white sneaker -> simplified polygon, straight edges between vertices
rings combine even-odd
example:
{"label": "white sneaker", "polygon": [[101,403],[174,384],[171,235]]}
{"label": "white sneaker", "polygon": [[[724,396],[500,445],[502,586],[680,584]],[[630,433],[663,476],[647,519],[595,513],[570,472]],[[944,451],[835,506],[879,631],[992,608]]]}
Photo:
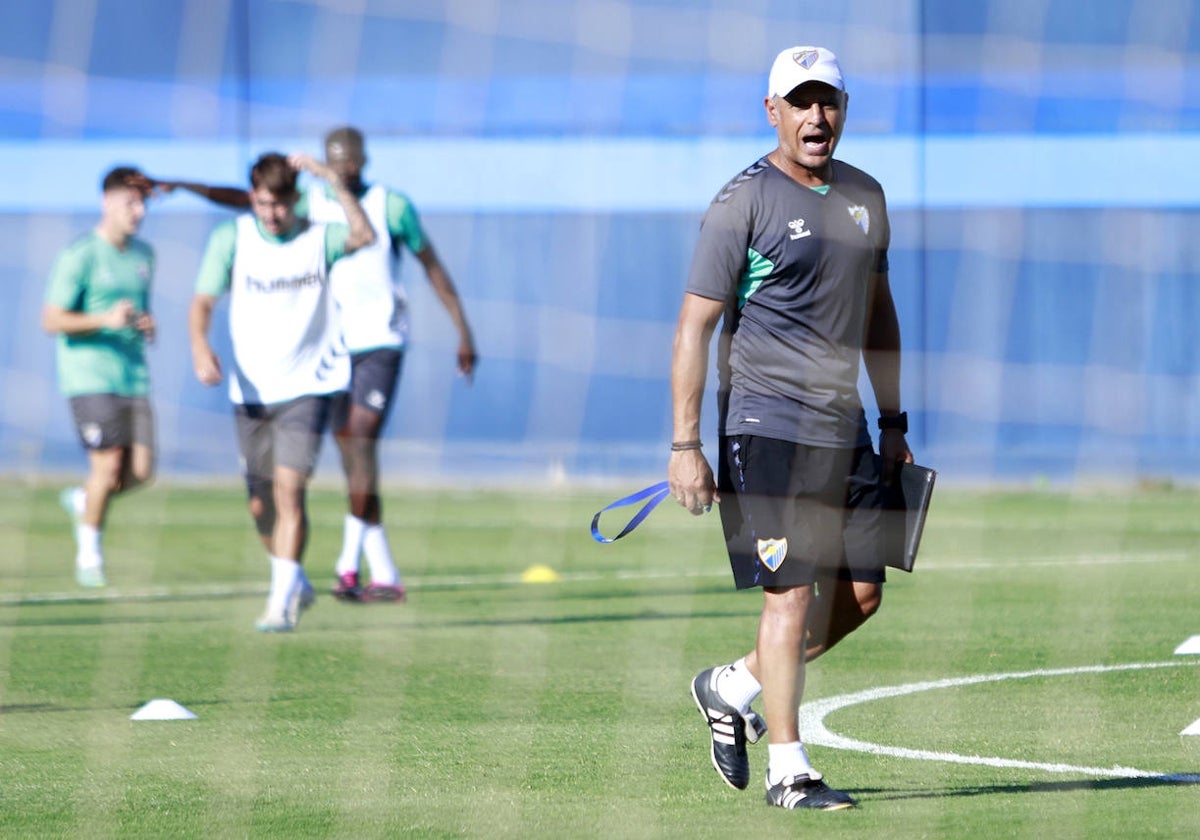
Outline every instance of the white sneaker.
{"label": "white sneaker", "polygon": [[314,604],[316,599],[315,589],[306,577],[302,577],[299,586],[289,602],[284,619],[291,623],[293,630],[298,624],[300,615]]}
{"label": "white sneaker", "polygon": [[85,588],[102,588],[107,586],[107,581],[102,568],[98,567],[77,567],[75,575],[76,579],[78,585]]}
{"label": "white sneaker", "polygon": [[286,617],[275,617],[265,614],[257,620],[255,627],[259,632],[268,633],[282,633],[293,632],[295,629],[295,623],[291,621]]}

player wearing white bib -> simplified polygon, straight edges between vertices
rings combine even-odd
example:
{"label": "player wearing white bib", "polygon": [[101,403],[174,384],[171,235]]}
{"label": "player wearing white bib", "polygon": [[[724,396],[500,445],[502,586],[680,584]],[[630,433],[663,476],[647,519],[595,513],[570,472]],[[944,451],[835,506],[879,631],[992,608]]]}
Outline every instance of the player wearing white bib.
{"label": "player wearing white bib", "polygon": [[[373,245],[334,265],[330,281],[338,308],[343,341],[351,354],[351,387],[335,399],[333,427],[348,484],[349,510],[345,519],[343,547],[335,567],[337,582],[332,592],[342,600],[404,601],[406,594],[384,532],[378,484],[378,442],[395,394],[407,335],[406,300],[397,276],[401,251],[406,248],[420,260],[431,286],[453,321],[459,337],[456,359],[458,372],[470,380],[477,362],[475,346],[457,291],[407,197],[380,185],[367,186],[361,179],[366,160],[363,135],[356,129],[344,126],[329,133],[325,141],[326,163],[358,198],[379,237]],[[321,184],[309,189],[298,211],[321,223],[345,221],[344,209],[334,193]],[[372,580],[365,587],[360,584],[359,555],[365,556]]]}
{"label": "player wearing white bib", "polygon": [[[376,236],[358,201],[330,168],[306,155],[283,156],[273,153],[261,156],[251,169],[249,201],[253,213],[219,225],[209,238],[189,315],[194,370],[199,382],[213,387],[223,380],[222,365],[208,341],[213,310],[220,295],[230,294],[229,324],[233,355],[228,388],[234,409],[249,498],[249,509],[271,558],[271,582],[266,609],[256,626],[262,632],[288,632],[296,628],[300,610],[311,602],[312,592],[300,566],[307,537],[306,491],[329,418],[333,395],[349,385],[349,362],[341,347],[329,281],[331,265],[373,242]],[[297,217],[294,210],[299,197],[295,182],[301,168],[328,182],[343,206],[348,224],[318,225]]]}
{"label": "player wearing white bib", "polygon": [[[334,596],[346,601],[404,601],[407,595],[384,532],[379,491],[378,443],[396,392],[408,331],[405,292],[398,280],[399,257],[406,248],[420,260],[433,290],[448,313],[459,336],[456,359],[458,373],[470,380],[478,361],[475,346],[457,291],[421,223],[415,208],[406,196],[381,185],[368,186],[361,179],[366,160],[363,135],[356,129],[344,126],[329,133],[325,141],[326,164],[356,197],[378,236],[373,244],[334,264],[329,275],[343,342],[350,354],[350,388],[335,397],[331,421],[348,484],[349,510],[345,518],[343,547],[335,565]],[[320,223],[346,223],[346,216],[339,193],[322,183],[307,189],[295,207],[295,215]],[[181,188],[226,207],[243,208],[250,206],[245,191],[233,187],[146,178],[146,186],[168,192]],[[360,584],[359,557],[364,555],[372,578],[366,587]]]}

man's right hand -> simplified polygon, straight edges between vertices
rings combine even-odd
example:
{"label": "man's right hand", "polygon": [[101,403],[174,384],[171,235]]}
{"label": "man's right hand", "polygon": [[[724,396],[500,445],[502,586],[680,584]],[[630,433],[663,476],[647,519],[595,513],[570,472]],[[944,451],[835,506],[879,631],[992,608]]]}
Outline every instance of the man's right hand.
{"label": "man's right hand", "polygon": [[713,502],[721,502],[710,466],[698,448],[671,452],[668,468],[668,480],[671,494],[679,504],[694,515],[699,515],[710,510]]}
{"label": "man's right hand", "polygon": [[221,362],[209,346],[193,348],[193,357],[194,371],[198,381],[203,385],[211,387],[219,384],[222,380]]}
{"label": "man's right hand", "polygon": [[137,312],[132,299],[122,299],[104,314],[104,327],[115,330],[120,330],[132,325],[137,317]]}

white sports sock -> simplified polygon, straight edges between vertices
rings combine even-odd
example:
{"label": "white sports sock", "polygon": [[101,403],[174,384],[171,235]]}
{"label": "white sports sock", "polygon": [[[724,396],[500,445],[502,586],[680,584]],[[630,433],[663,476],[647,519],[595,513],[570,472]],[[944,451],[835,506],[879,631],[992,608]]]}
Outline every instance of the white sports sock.
{"label": "white sports sock", "polygon": [[716,677],[715,686],[718,693],[724,700],[737,708],[744,716],[749,710],[752,702],[761,692],[761,686],[747,667],[743,657],[722,669]]}
{"label": "white sports sock", "polygon": [[363,536],[362,547],[370,570],[371,582],[378,585],[391,586],[400,584],[400,575],[395,565],[392,557],[383,524],[375,524],[366,526]]}
{"label": "white sports sock", "polygon": [[76,528],[77,550],[76,562],[77,568],[83,569],[90,568],[101,568],[103,564],[101,549],[101,530],[92,526],[80,523]]}
{"label": "white sports sock", "polygon": [[84,514],[86,506],[86,492],[83,487],[77,486],[71,490],[71,501],[72,507],[76,516],[80,517]]}
{"label": "white sports sock", "polygon": [[767,775],[768,784],[776,784],[788,776],[808,776],[813,779],[820,779],[821,775],[811,765],[803,744],[799,741],[783,743],[768,743],[769,760]]}
{"label": "white sports sock", "polygon": [[267,604],[267,614],[274,618],[285,616],[288,606],[293,594],[300,586],[302,571],[298,561],[291,559],[271,556],[271,581]]}
{"label": "white sports sock", "polygon": [[339,578],[347,573],[359,571],[359,556],[363,546],[364,532],[368,524],[363,520],[347,513],[344,522],[343,545],[335,567],[336,574]]}

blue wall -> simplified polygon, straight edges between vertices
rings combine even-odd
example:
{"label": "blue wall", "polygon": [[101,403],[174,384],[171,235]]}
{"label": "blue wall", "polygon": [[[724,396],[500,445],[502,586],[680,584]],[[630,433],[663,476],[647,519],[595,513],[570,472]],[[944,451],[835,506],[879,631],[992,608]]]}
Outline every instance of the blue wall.
{"label": "blue wall", "polygon": [[[892,276],[905,336],[904,387],[918,453],[951,480],[1200,477],[1200,361],[1195,344],[1200,132],[1200,12],[1190,0],[1095,0],[1084,15],[1073,0],[851,0],[836,4],[701,2],[505,0],[501,14],[460,19],[464,3],[365,4],[362,16],[327,2],[61,0],[0,8],[0,150],[8,182],[0,200],[0,267],[16,315],[0,334],[0,472],[34,475],[78,468],[82,460],[53,377],[52,343],[37,327],[45,279],[55,252],[94,223],[100,172],[123,160],[160,175],[242,184],[249,161],[268,148],[319,150],[320,136],[333,125],[351,121],[369,133],[369,176],[410,193],[462,293],[484,357],[473,387],[453,377],[454,333],[410,257],[405,273],[414,301],[414,336],[385,453],[391,475],[416,478],[640,477],[661,471],[670,428],[668,369],[671,335],[700,213],[723,181],[773,146],[760,106],[767,67],[776,50],[794,43],[823,43],[840,53],[852,98],[842,157],[875,173],[888,191],[894,230]],[[152,358],[164,473],[235,474],[233,428],[222,393],[201,388],[191,377],[184,318],[204,239],[222,213],[193,198],[173,195],[156,204],[142,231],[159,250],[156,310],[163,328]]]}

